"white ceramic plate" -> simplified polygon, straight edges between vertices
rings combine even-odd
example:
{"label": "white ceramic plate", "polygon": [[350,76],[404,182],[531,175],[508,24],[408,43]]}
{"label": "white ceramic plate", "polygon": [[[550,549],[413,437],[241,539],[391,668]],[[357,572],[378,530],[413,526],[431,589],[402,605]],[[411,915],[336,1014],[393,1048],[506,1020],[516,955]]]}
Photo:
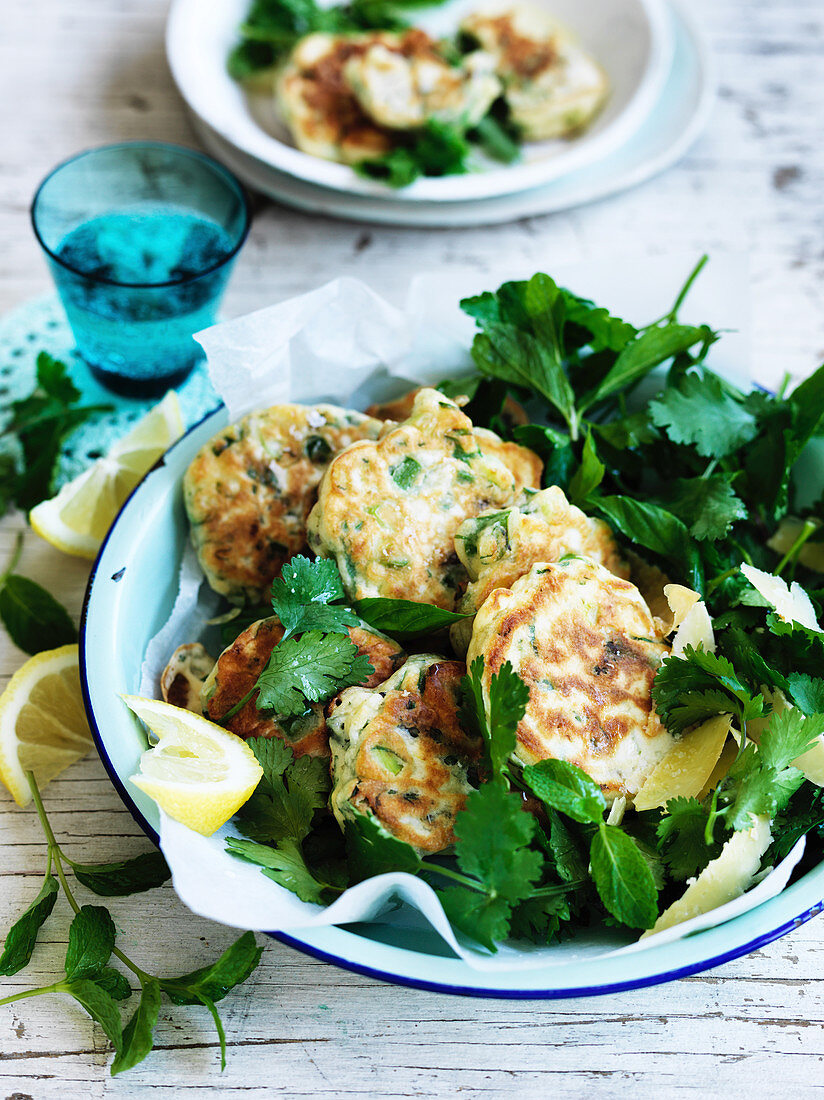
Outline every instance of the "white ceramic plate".
{"label": "white ceramic plate", "polygon": [[194,114],[193,122],[206,148],[252,188],[285,205],[312,213],[373,223],[426,227],[459,227],[500,223],[570,208],[601,199],[641,183],[672,165],[683,155],[704,128],[712,106],[714,90],[710,55],[700,30],[681,6],[673,9],[674,51],[671,69],[656,107],[637,132],[622,146],[598,161],[542,186],[505,196],[454,203],[408,202],[396,195],[390,200],[343,193],[299,180],[237,150]]}
{"label": "white ceramic plate", "polygon": [[[172,74],[186,103],[219,137],[244,154],[297,179],[350,194],[411,202],[461,201],[505,195],[543,184],[610,154],[634,134],[655,106],[671,66],[672,31],[664,0],[530,0],[551,10],[577,32],[584,44],[607,70],[612,94],[604,110],[584,134],[572,140],[528,144],[521,164],[506,166],[494,164],[472,175],[422,179],[398,193],[379,183],[359,178],[350,168],[307,155],[292,146],[269,101],[248,96],[228,74],[226,64],[229,51],[237,40],[237,29],[248,9],[249,0],[172,0],[165,45]],[[416,22],[439,36],[454,31],[464,11],[479,7],[484,0],[454,0],[441,7],[422,10]]]}

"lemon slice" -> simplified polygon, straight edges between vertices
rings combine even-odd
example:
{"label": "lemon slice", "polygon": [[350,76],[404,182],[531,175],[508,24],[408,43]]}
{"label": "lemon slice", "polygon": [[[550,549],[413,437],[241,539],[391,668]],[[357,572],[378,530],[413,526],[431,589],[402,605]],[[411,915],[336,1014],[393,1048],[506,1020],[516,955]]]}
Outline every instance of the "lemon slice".
{"label": "lemon slice", "polygon": [[0,777],[20,807],[32,801],[25,772],[32,771],[41,788],[88,752],[93,743],[83,706],[79,680],[78,645],[67,645],[54,650],[42,652],[31,658],[16,672],[0,697]]}
{"label": "lemon slice", "polygon": [[168,447],[183,434],[184,428],[176,393],[172,390],[142,418],[128,434],[116,443],[106,455],[62,488],[56,496],[35,506],[29,513],[30,522],[37,534],[61,551],[77,556],[93,559],[120,508],[130,493]]}
{"label": "lemon slice", "polygon": [[158,740],[156,745],[141,755],[140,773],[131,777],[131,782],[147,794],[171,817],[207,837],[224,824],[251,796],[264,773],[250,747],[240,738],[193,712],[157,700],[127,695],[122,697],[129,707],[149,728]]}

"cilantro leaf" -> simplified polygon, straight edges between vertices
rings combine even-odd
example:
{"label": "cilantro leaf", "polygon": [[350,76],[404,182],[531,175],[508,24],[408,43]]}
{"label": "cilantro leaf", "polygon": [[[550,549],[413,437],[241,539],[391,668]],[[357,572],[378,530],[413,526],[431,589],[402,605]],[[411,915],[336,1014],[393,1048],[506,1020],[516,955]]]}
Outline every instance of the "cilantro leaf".
{"label": "cilantro leaf", "polygon": [[343,598],[344,592],[337,566],[331,559],[319,559],[312,561],[303,556],[296,556],[284,565],[280,577],[273,581],[271,592],[272,608],[286,631],[280,645],[293,635],[313,631],[347,634],[347,627],[359,625],[358,617],[350,608],[333,606],[333,602]]}
{"label": "cilantro leaf", "polygon": [[455,886],[435,891],[449,920],[457,929],[486,947],[492,952],[496,951],[496,942],[506,939],[509,934],[512,906],[502,897],[474,891],[461,886]]}
{"label": "cilantro leaf", "polygon": [[732,712],[744,723],[763,714],[764,700],[760,694],[751,692],[740,679],[731,663],[723,656],[687,646],[682,656],[669,657],[663,661],[653,683],[652,694],[656,709],[670,731],[678,733],[696,722],[719,713]]}
{"label": "cilantro leaf", "polygon": [[601,789],[582,769],[566,761],[555,759],[545,759],[534,765],[528,765],[523,770],[523,777],[535,795],[550,807],[563,813],[582,823],[600,823],[607,805]]}
{"label": "cilantro leaf", "polygon": [[523,810],[520,794],[508,791],[499,783],[487,783],[467,796],[465,808],[455,816],[455,853],[461,870],[479,880],[489,892],[510,902],[516,902],[529,895],[540,874],[542,861],[540,853],[526,849],[536,829],[534,818]]}
{"label": "cilantro leaf", "polygon": [[774,712],[762,734],[759,745],[759,756],[763,764],[776,770],[781,771],[806,752],[818,739],[824,731],[824,714],[806,717],[798,711],[787,709],[781,712]]}
{"label": "cilantro leaf", "polygon": [[678,797],[666,803],[666,812],[657,825],[658,846],[673,877],[682,881],[700,872],[721,850],[721,844],[707,845],[705,833],[710,812],[695,798]]}
{"label": "cilantro leaf", "polygon": [[327,763],[322,759],[305,756],[294,759],[292,750],[277,738],[250,738],[247,742],[264,770],[264,776],[252,797],[238,813],[238,826],[243,832],[259,841],[278,842],[286,838],[300,842],[309,834],[316,811],[326,806],[330,782]]}
{"label": "cilantro leaf", "polygon": [[356,812],[352,818],[346,820],[345,834],[348,862],[350,870],[357,881],[391,871],[402,871],[417,874],[424,866],[416,850],[410,845],[392,836],[370,816]]}
{"label": "cilantro leaf", "polygon": [[755,438],[759,428],[756,419],[740,399],[732,395],[715,375],[707,374],[703,376],[693,373],[685,376],[678,387],[669,387],[658,397],[651,402],[649,406],[653,421],[658,426],[665,429],[669,438],[676,443],[695,446],[696,452],[705,457],[724,458]]}
{"label": "cilantro leaf", "polygon": [[735,831],[750,828],[752,815],[766,814],[772,816],[784,807],[803,781],[802,773],[791,767],[778,771],[761,758],[754,744],[750,743],[741,752],[731,767],[727,777],[719,789],[721,803],[724,807],[726,823]]}
{"label": "cilantro leaf", "polygon": [[297,895],[303,902],[324,903],[327,885],[317,880],[308,867],[299,843],[292,839],[281,839],[274,847],[232,837],[227,837],[227,851],[233,855],[262,867],[264,875]]}
{"label": "cilantro leaf", "polygon": [[795,705],[807,716],[824,713],[824,679],[815,678],[805,673],[792,673],[787,678],[788,691]]}
{"label": "cilantro leaf", "polygon": [[697,540],[718,540],[724,537],[732,524],[747,517],[747,508],[731,487],[735,474],[715,474],[710,476],[674,480],[666,497],[667,507],[684,522],[689,525],[690,532]]}
{"label": "cilantro leaf", "polygon": [[278,644],[273,650],[266,666],[258,678],[259,691],[257,705],[259,709],[270,709],[279,716],[285,717],[305,713],[307,700],[313,702],[325,701],[344,687],[364,682],[374,670],[367,656],[358,653],[357,647],[347,638],[311,630],[298,638],[292,637]]}
{"label": "cilantro leaf", "polygon": [[460,713],[469,728],[480,733],[485,743],[491,770],[494,776],[500,776],[515,747],[517,726],[523,717],[529,697],[529,688],[521,679],[507,660],[490,678],[488,707],[484,701],[483,680],[484,665],[482,656],[472,662],[468,675],[462,679],[463,702]]}
{"label": "cilantro leaf", "polygon": [[513,908],[511,916],[510,934],[515,938],[523,938],[539,943],[550,943],[556,938],[561,925],[570,919],[569,899],[560,890],[558,893],[528,898],[518,904]]}
{"label": "cilantro leaf", "polygon": [[597,891],[608,912],[620,922],[634,928],[651,928],[658,916],[657,893],[651,870],[633,839],[618,826],[611,826],[601,822],[593,838],[590,854],[591,873]]}

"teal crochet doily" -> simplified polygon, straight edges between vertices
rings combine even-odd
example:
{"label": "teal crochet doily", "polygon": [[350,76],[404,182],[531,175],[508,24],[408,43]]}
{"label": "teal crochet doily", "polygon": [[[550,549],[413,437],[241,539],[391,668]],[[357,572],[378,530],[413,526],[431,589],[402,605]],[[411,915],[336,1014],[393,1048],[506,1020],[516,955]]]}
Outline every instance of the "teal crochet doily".
{"label": "teal crochet doily", "polygon": [[[106,403],[112,406],[112,411],[95,415],[73,432],[65,441],[57,474],[57,486],[75,476],[108,450],[158,399],[141,400],[112,394],[99,384],[74,349],[74,340],[57,294],[50,294],[26,302],[0,319],[0,409],[8,408],[11,402],[30,393],[34,385],[36,359],[39,351],[46,351],[67,364],[74,383],[82,393],[84,404]],[[221,403],[211,385],[204,362],[197,365],[184,383],[177,388],[184,422],[188,428]]]}

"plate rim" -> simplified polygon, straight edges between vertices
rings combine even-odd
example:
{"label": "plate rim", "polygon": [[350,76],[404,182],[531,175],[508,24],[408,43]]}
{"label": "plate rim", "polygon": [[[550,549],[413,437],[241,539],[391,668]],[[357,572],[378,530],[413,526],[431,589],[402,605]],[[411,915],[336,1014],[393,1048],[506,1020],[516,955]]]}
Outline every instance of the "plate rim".
{"label": "plate rim", "polygon": [[[300,931],[260,931],[266,935],[310,956],[363,976],[413,988],[452,995],[515,1000],[554,1000],[577,997],[601,996],[633,989],[643,989],[704,971],[741,957],[785,935],[824,911],[823,897],[806,903],[802,911],[726,950],[690,961],[683,965],[665,968],[655,967],[654,972],[618,979],[610,983],[574,986],[569,984],[538,988],[518,987],[518,970],[499,971],[500,978],[513,984],[506,986],[482,985],[484,971],[471,971],[479,976],[479,984],[463,984],[444,980],[438,981],[363,963],[301,938]],[[154,473],[166,465],[166,457],[212,419],[226,413],[226,406],[222,403],[200,417],[161,457],[134,488],[119,510],[92,565],[84,597],[79,626],[79,673],[82,696],[93,739],[106,772],[125,807],[147,838],[159,849],[159,835],[138,806],[112,762],[93,707],[86,653],[92,600],[106,552],[122,519]],[[353,937],[363,943],[372,943],[376,950],[383,948],[413,954],[408,948],[374,943],[341,926],[320,926],[306,929],[309,936],[337,933]],[[733,920],[695,934],[680,942],[695,942],[763,910],[786,895],[785,891]],[[450,964],[467,965],[460,958],[446,958]],[[545,968],[546,981],[550,980],[554,967]],[[657,949],[665,952],[674,946],[668,942]],[[811,868],[796,885],[816,870]],[[435,957],[423,951],[421,959]],[[599,961],[583,959],[581,965]]]}
{"label": "plate rim", "polygon": [[[223,120],[214,121],[198,107],[186,74],[185,54],[178,42],[185,37],[179,29],[188,25],[184,18],[189,5],[194,6],[197,0],[172,0],[165,25],[164,45],[167,62],[176,88],[188,107],[213,129],[215,133],[234,148],[295,179],[347,195],[411,202],[451,203],[506,196],[549,183],[607,156],[633,137],[652,112],[659,99],[671,69],[674,47],[674,36],[668,0],[633,0],[645,19],[650,39],[649,54],[637,85],[621,111],[603,131],[546,160],[462,175],[419,179],[400,193],[377,182],[357,177],[350,167],[307,154],[270,134],[252,119],[240,142]],[[277,161],[267,158],[267,152],[277,151]]]}

